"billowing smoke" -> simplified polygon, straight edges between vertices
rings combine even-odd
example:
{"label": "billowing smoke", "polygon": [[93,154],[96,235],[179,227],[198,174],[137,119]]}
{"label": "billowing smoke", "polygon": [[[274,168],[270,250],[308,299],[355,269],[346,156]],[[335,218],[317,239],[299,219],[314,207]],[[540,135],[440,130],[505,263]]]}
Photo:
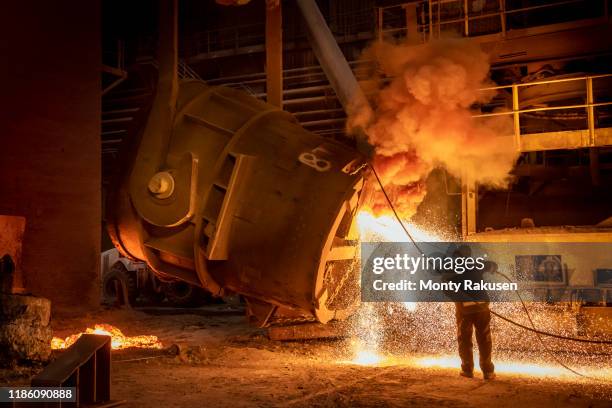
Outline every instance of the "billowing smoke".
{"label": "billowing smoke", "polygon": [[[482,92],[482,88],[493,85],[489,78],[489,66],[488,57],[477,44],[461,39],[445,39],[418,46],[377,43],[365,51],[365,58],[376,61],[378,70],[373,81],[374,107],[372,111],[359,111],[349,117],[349,127],[359,126],[365,129],[369,142],[375,149],[373,163],[387,191],[391,196],[398,211],[405,218],[412,216],[425,194],[425,178],[435,167],[442,167],[457,178],[468,177],[481,184],[491,187],[505,187],[509,181],[509,174],[517,157],[517,153],[513,144],[511,118],[507,115],[474,119],[472,105],[488,102],[495,92]],[[374,205],[374,211],[389,209],[380,196]],[[391,78],[390,82],[383,82],[383,78]]]}

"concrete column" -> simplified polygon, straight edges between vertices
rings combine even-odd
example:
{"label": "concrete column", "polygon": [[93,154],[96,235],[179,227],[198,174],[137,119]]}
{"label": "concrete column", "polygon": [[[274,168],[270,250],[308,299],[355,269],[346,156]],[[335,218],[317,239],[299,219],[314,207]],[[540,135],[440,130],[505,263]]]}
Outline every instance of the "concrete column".
{"label": "concrete column", "polygon": [[99,303],[99,290],[101,207],[100,74],[101,61],[100,36],[100,2],[73,0],[54,2],[24,0],[4,4],[0,19],[0,52],[3,57],[0,72],[3,82],[0,100],[0,214],[24,216],[26,220],[22,252],[22,265],[26,290],[50,299],[55,309],[95,308]]}

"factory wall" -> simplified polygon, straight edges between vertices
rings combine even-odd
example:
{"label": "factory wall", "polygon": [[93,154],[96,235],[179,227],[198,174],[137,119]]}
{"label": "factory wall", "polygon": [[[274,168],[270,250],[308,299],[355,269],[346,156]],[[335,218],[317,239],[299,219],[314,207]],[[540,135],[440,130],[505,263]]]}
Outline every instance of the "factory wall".
{"label": "factory wall", "polygon": [[22,265],[26,290],[51,300],[55,311],[92,309],[99,303],[100,227],[100,159],[100,4],[98,0],[47,2],[23,0],[4,4],[0,19],[0,76],[2,83],[0,94],[0,214],[25,216],[26,223],[22,253]]}

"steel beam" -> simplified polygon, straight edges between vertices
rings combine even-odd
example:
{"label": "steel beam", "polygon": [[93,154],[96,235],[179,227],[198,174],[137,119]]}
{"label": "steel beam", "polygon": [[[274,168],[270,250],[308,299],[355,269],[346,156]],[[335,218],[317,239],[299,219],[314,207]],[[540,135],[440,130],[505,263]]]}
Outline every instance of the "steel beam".
{"label": "steel beam", "polygon": [[337,43],[317,5],[315,0],[297,0],[298,5],[307,25],[310,44],[320,64],[345,111],[349,114],[354,111],[365,108],[369,109],[369,104],[352,71]]}
{"label": "steel beam", "polygon": [[31,380],[32,387],[76,387],[76,402],[66,404],[58,402],[46,406],[100,407],[112,407],[124,404],[125,401],[111,400],[111,337],[103,335],[83,334],[75,343],[50,364],[39,374]]}
{"label": "steel beam", "polygon": [[282,20],[281,1],[267,0],[266,5],[266,88],[267,102],[282,109],[283,85],[282,42]]}
{"label": "steel beam", "polygon": [[[595,128],[595,120],[593,84],[593,77],[587,77],[586,81],[587,103],[587,113],[589,133],[589,144],[592,146],[596,146],[597,144]],[[590,171],[592,183],[595,187],[600,185],[599,163],[598,147],[591,147],[589,150],[590,164]]]}
{"label": "steel beam", "polygon": [[403,5],[405,13],[406,23],[406,38],[408,43],[416,45],[421,43],[421,40],[419,36],[419,30],[417,14],[417,3],[409,3],[404,5]]}
{"label": "steel beam", "polygon": [[477,190],[477,185],[471,176],[464,176],[462,179],[462,234],[464,238],[475,233],[476,233],[477,223],[476,224],[477,216],[477,199],[478,195]]}

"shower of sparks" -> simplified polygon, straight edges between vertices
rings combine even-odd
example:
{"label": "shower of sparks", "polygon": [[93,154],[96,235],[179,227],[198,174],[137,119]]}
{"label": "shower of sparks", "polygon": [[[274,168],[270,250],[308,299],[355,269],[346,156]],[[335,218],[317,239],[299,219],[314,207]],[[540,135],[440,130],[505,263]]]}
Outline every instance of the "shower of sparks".
{"label": "shower of sparks", "polygon": [[[354,322],[351,359],[342,363],[366,366],[386,366],[395,365],[424,368],[460,369],[460,360],[457,354],[455,316],[454,305],[450,303],[362,303]],[[612,368],[609,363],[610,349],[598,345],[569,343],[549,338],[543,338],[544,346],[534,333],[526,332],[495,318],[492,322],[494,353],[494,362],[498,373],[508,375],[574,380],[580,378],[563,367],[546,353],[546,349],[551,350],[560,361],[586,376],[607,381],[612,380]],[[366,210],[361,210],[355,218],[361,241],[376,242],[405,242],[410,240],[394,215],[377,216]],[[576,335],[576,316],[563,305],[553,306],[529,301],[528,306],[537,329],[572,337]],[[521,305],[514,303],[498,303],[490,305],[493,310],[525,325],[529,325]],[[404,220],[404,225],[417,242],[438,242],[452,239],[419,228]],[[479,361],[476,353],[475,362]]]}
{"label": "shower of sparks", "polygon": [[[364,303],[358,313],[357,321],[353,328],[353,332],[355,339],[353,346],[353,352],[354,356],[350,363],[361,365],[379,365],[388,361],[388,357],[383,356],[379,353],[383,324],[379,318],[379,311],[380,305]],[[361,241],[377,241],[400,242],[409,240],[401,224],[393,215],[386,215],[378,216],[367,210],[361,210],[355,218]],[[440,237],[417,227],[406,221],[404,225],[415,240],[420,241],[434,242],[441,241]],[[406,312],[415,312],[417,305],[413,302],[403,302],[402,306]],[[389,314],[393,313],[392,309]]]}
{"label": "shower of sparks", "polygon": [[385,358],[379,354],[375,351],[369,350],[358,350],[356,354],[351,363],[359,365],[365,365],[369,366],[372,365],[379,365]]}
{"label": "shower of sparks", "polygon": [[[361,241],[402,242],[409,240],[401,225],[393,215],[387,215],[375,216],[372,212],[365,210],[361,210],[356,217],[356,222],[360,235]],[[415,226],[407,221],[402,222],[415,240],[423,242],[438,242],[442,240],[438,235],[431,233]]]}
{"label": "shower of sparks", "polygon": [[379,322],[375,310],[375,305],[370,303],[363,303],[357,317],[357,322],[354,328],[356,340],[353,342],[354,356],[352,363],[362,365],[374,365],[379,363],[383,359],[378,353],[380,338]]}
{"label": "shower of sparks", "polygon": [[151,335],[129,336],[124,335],[119,328],[106,324],[97,324],[92,328],[87,328],[84,333],[79,333],[69,336],[64,339],[54,336],[51,342],[51,347],[53,350],[69,348],[72,345],[80,338],[82,334],[93,334],[111,336],[111,349],[122,349],[134,347],[137,348],[146,348],[161,349],[163,346],[156,336]]}

